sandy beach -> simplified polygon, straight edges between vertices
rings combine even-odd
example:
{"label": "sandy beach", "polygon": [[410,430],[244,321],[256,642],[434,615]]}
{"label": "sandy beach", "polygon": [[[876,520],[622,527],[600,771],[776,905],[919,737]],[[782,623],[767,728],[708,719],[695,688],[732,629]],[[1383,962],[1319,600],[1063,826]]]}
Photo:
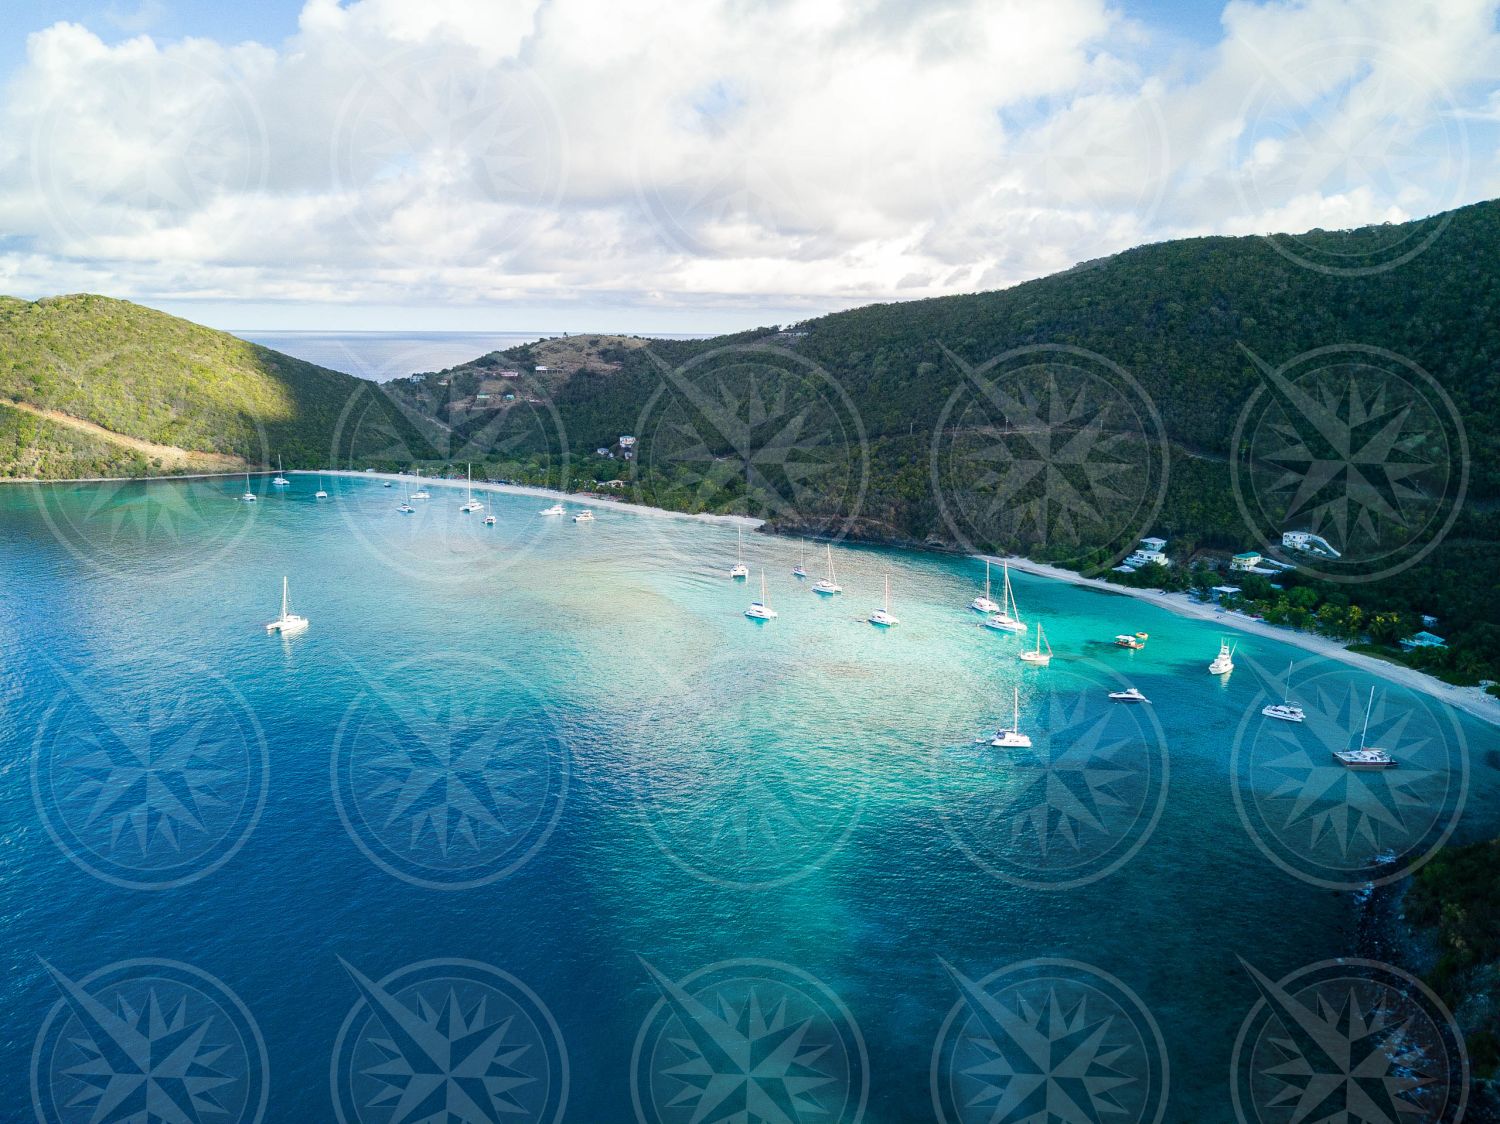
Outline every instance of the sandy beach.
{"label": "sandy beach", "polygon": [[1342,642],[1312,633],[1271,624],[1214,605],[1195,601],[1187,594],[1120,586],[1095,578],[1089,578],[1065,569],[1016,557],[995,556],[990,560],[996,564],[1003,562],[1020,571],[1114,594],[1147,601],[1180,615],[1213,622],[1217,625],[1281,641],[1320,656],[1339,661],[1385,679],[1427,694],[1457,709],[1500,727],[1500,699],[1477,686],[1462,687],[1449,684],[1418,670],[1348,650]]}

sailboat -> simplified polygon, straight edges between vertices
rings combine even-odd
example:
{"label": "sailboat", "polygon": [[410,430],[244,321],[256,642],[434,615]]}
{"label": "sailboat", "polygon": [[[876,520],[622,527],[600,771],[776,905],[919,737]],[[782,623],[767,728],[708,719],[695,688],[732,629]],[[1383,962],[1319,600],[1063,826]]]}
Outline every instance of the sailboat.
{"label": "sailboat", "polygon": [[1020,633],[1027,630],[1027,625],[1020,620],[1019,613],[1009,575],[1007,562],[1004,566],[1004,581],[1002,595],[1002,605],[997,607],[997,611],[986,620],[985,626],[1001,631]]}
{"label": "sailboat", "polygon": [[832,558],[830,545],[825,545],[827,565],[826,576],[814,583],[813,588],[814,592],[824,595],[842,594],[842,588],[837,582]]}
{"label": "sailboat", "polygon": [[[1049,643],[1046,639],[1043,626],[1039,621],[1036,646],[1034,650],[1024,650],[1019,653],[1019,658],[1026,662],[1044,666],[1050,663],[1053,654]],[[1045,651],[1042,650],[1045,644]]]}
{"label": "sailboat", "polygon": [[991,591],[990,578],[990,561],[985,559],[985,590],[983,595],[974,598],[970,604],[970,608],[975,611],[986,614],[998,613],[1001,607],[989,597]]}
{"label": "sailboat", "polygon": [[245,474],[246,486],[246,492],[240,497],[242,502],[251,503],[257,502],[257,495],[251,490],[250,479],[248,472]]}
{"label": "sailboat", "polygon": [[484,505],[472,496],[472,485],[471,466],[466,464],[467,498],[466,502],[459,510],[464,513],[476,512],[482,510]]}
{"label": "sailboat", "polygon": [[1356,770],[1377,770],[1396,767],[1398,763],[1384,748],[1368,746],[1367,742],[1369,721],[1375,689],[1372,685],[1364,719],[1364,725],[1360,741],[1360,748],[1333,752],[1334,758],[1347,767]]}
{"label": "sailboat", "polygon": [[1031,737],[1019,731],[1019,713],[1018,688],[1013,688],[1013,698],[1014,706],[1012,727],[998,729],[990,742],[991,746],[997,748],[1030,748],[1032,744]]}
{"label": "sailboat", "polygon": [[1225,639],[1221,638],[1221,646],[1218,654],[1210,664],[1208,669],[1211,674],[1226,674],[1232,671],[1234,666],[1232,658],[1234,650]]}
{"label": "sailboat", "polygon": [[319,479],[319,487],[315,494],[315,499],[328,499],[328,493],[324,488],[323,477],[320,472]]}
{"label": "sailboat", "polygon": [[306,630],[310,623],[307,618],[290,612],[287,577],[283,577],[283,596],[280,617],[266,624],[266,632],[278,632],[284,637],[296,635]]}
{"label": "sailboat", "polygon": [[398,511],[403,514],[409,514],[414,513],[415,509],[411,504],[409,495],[404,495],[402,504],[398,507]]}
{"label": "sailboat", "polygon": [[748,618],[762,620],[768,620],[775,619],[779,614],[769,606],[767,595],[765,573],[763,569],[762,574],[760,599],[753,602],[745,611],[744,615]]}
{"label": "sailboat", "polygon": [[898,618],[894,617],[890,612],[889,581],[889,575],[887,572],[884,583],[884,598],[882,607],[873,612],[868,619],[870,624],[882,627],[887,627],[901,623]]}
{"label": "sailboat", "polygon": [[1290,679],[1293,663],[1289,662],[1286,680],[1286,692],[1283,703],[1277,704],[1273,703],[1263,707],[1261,713],[1266,716],[1282,720],[1299,723],[1305,721],[1305,713],[1301,707],[1293,705],[1290,700]]}
{"label": "sailboat", "polygon": [[285,478],[283,474],[281,457],[278,455],[278,472],[276,476],[272,481],[272,485],[276,487],[289,487],[290,481]]}
{"label": "sailboat", "polygon": [[808,573],[805,567],[805,540],[799,540],[799,560],[798,564],[792,571],[793,576],[800,580],[808,577]]}
{"label": "sailboat", "polygon": [[748,580],[748,568],[743,559],[743,531],[739,528],[737,543],[737,562],[730,572],[731,579],[738,580]]}

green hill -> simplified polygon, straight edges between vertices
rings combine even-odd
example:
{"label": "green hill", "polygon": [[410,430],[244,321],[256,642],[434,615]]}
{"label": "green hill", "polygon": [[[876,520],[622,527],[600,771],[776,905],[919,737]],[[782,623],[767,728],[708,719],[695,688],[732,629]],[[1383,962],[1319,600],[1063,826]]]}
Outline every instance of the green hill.
{"label": "green hill", "polygon": [[[1296,510],[1285,459],[1267,455],[1291,438],[1284,415],[1298,406],[1264,372],[1304,357],[1286,376],[1356,386],[1366,401],[1299,399],[1301,407],[1349,421],[1354,443],[1381,447],[1383,427],[1408,423],[1415,433],[1396,434],[1369,474],[1379,496],[1342,529],[1351,538],[1368,537],[1372,556],[1403,535],[1442,546],[1396,574],[1374,561],[1363,579],[1327,585],[1282,607],[1287,619],[1353,637],[1382,610],[1381,640],[1414,626],[1418,612],[1434,614],[1464,655],[1423,653],[1420,659],[1465,681],[1500,668],[1500,517],[1500,205],[1492,201],[1412,224],[1300,235],[1296,248],[1322,262],[1359,262],[1366,250],[1432,240],[1424,251],[1383,272],[1348,277],[1299,265],[1264,238],[1196,238],[1145,247],[999,292],[864,307],[793,326],[701,341],[595,340],[591,356],[536,375],[563,341],[543,341],[399,386],[415,407],[454,426],[450,444],[495,474],[561,483],[560,442],[567,441],[572,481],[623,478],[633,498],[671,508],[756,513],[784,530],[953,547],[1013,550],[1089,570],[1106,569],[1143,534],[1161,534],[1178,560],[1266,547],[1272,536],[1337,512]],[[1110,450],[1109,479],[1125,511],[1115,522],[1084,510],[1045,511],[1079,481],[1019,485],[1011,467],[986,458],[1024,455],[1029,425],[1052,443],[1037,459],[1065,466],[1071,436]],[[1156,410],[1070,417],[1095,377],[1137,388]],[[556,410],[552,427],[531,421],[529,442],[497,419],[530,396]],[[985,407],[963,370],[1011,354],[989,373],[1012,397]],[[592,455],[625,433],[639,436],[639,458],[629,466]],[[1240,494],[1275,500],[1248,526],[1230,477],[1232,460],[1241,467]],[[1253,577],[1248,588],[1272,611],[1279,594]],[[520,369],[522,378],[502,387],[496,373]],[[1408,510],[1381,513],[1393,491]],[[1255,424],[1235,437],[1242,414]],[[522,391],[507,404],[496,390]]]}
{"label": "green hill", "polygon": [[[349,417],[363,417],[362,437],[340,449],[340,459],[373,457],[394,447],[422,449],[425,427],[388,408],[365,381],[306,363],[214,330],[131,303],[94,296],[69,296],[30,302],[0,297],[0,476],[57,478],[209,471],[273,464],[280,455],[288,468],[325,466],[333,460],[335,436],[350,431]],[[369,425],[368,406],[382,412],[383,426]]]}

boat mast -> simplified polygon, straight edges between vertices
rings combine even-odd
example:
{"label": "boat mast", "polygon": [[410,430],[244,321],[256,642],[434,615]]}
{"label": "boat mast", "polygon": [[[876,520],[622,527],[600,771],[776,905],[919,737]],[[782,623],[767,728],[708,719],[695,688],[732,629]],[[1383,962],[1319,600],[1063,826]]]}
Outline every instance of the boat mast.
{"label": "boat mast", "polygon": [[283,600],[281,616],[287,618],[289,606],[288,591],[288,578],[284,575],[283,582]]}
{"label": "boat mast", "polygon": [[1375,691],[1374,685],[1372,685],[1370,692],[1360,743],[1362,749],[1366,746],[1367,742],[1368,728],[1368,723],[1373,703],[1373,698]]}
{"label": "boat mast", "polygon": [[991,594],[990,561],[985,559],[986,573],[985,600],[991,600]]}

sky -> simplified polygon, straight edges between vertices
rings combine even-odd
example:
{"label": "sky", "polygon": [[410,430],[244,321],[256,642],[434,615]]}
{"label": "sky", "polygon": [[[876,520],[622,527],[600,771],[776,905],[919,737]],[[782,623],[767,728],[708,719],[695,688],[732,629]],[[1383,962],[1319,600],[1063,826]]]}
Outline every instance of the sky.
{"label": "sky", "polygon": [[0,293],[26,297],[100,291],[230,329],[718,332],[796,320],[855,305],[1004,287],[1147,242],[1208,233],[1249,235],[1402,221],[1500,195],[1500,0],[1316,0],[1215,4],[1165,0],[693,0],[7,0],[0,40]]}

